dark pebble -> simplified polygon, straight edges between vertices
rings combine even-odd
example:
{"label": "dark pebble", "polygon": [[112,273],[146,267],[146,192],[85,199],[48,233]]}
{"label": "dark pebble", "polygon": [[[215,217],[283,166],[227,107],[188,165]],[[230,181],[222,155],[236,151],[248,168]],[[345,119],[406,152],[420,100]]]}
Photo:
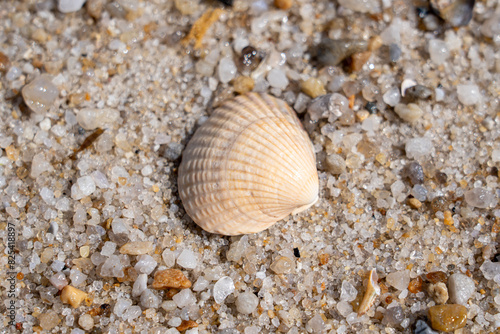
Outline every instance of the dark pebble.
{"label": "dark pebble", "polygon": [[218,1],[226,5],[231,6],[233,5],[233,0],[220,0]]}
{"label": "dark pebble", "polygon": [[448,180],[448,178],[446,174],[438,171],[435,175],[436,180],[441,184],[446,184]]}
{"label": "dark pebble", "polygon": [[433,91],[427,87],[422,85],[416,85],[409,88],[405,91],[405,95],[409,98],[413,100],[415,100],[419,99],[424,100],[430,98],[432,95]]}
{"label": "dark pebble", "polygon": [[400,48],[397,44],[393,43],[392,43],[389,48],[389,55],[391,62],[396,62],[400,59],[402,52]]}
{"label": "dark pebble", "polygon": [[409,179],[412,184],[414,185],[418,184],[422,184],[424,181],[424,174],[422,166],[417,162],[413,161],[415,162],[411,162],[406,165],[403,171],[403,176]]}
{"label": "dark pebble", "polygon": [[457,27],[464,26],[468,24],[472,18],[473,12],[473,8],[475,4],[475,0],[456,0],[452,1],[446,0],[430,0],[431,10],[453,27]]}
{"label": "dark pebble", "polygon": [[295,257],[300,258],[300,252],[298,248],[294,248],[293,250],[294,254]]}
{"label": "dark pebble", "polygon": [[263,55],[255,48],[251,46],[246,46],[246,47],[242,49],[241,54],[239,58],[238,66],[240,67],[240,70],[247,69],[251,70],[252,71],[257,68],[261,61],[263,57]]}
{"label": "dark pebble", "polygon": [[417,320],[414,328],[413,334],[437,334],[437,332],[431,329],[429,325],[423,320]]}
{"label": "dark pebble", "polygon": [[500,262],[500,253],[497,253],[493,258],[492,262]]}
{"label": "dark pebble", "polygon": [[417,14],[419,18],[423,18],[429,15],[429,8],[427,7],[417,7],[416,10],[417,10]]}
{"label": "dark pebble", "polygon": [[439,211],[443,212],[448,209],[448,204],[445,198],[441,196],[436,196],[431,202],[431,208],[434,213]]}
{"label": "dark pebble", "polygon": [[317,59],[320,64],[326,66],[336,66],[340,64],[343,60],[355,53],[366,51],[368,48],[368,44],[365,40],[345,39],[334,40],[327,38],[323,38],[319,45],[317,47]]}
{"label": "dark pebble", "polygon": [[9,59],[4,53],[0,52],[0,72],[7,72],[9,65]]}
{"label": "dark pebble", "polygon": [[365,108],[370,114],[374,114],[378,111],[377,104],[376,102],[367,102],[365,106]]}

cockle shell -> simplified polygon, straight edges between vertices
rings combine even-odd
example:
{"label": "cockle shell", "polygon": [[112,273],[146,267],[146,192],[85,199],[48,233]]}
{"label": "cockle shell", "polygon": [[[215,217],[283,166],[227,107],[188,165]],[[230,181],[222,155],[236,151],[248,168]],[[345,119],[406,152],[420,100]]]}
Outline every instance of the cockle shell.
{"label": "cockle shell", "polygon": [[295,113],[284,101],[265,94],[249,93],[227,101],[213,112],[211,116],[197,131],[186,147],[179,170],[178,182],[180,197],[189,216],[206,231],[226,235],[235,235],[260,232],[289,215],[306,210],[318,200],[319,184],[312,144]]}

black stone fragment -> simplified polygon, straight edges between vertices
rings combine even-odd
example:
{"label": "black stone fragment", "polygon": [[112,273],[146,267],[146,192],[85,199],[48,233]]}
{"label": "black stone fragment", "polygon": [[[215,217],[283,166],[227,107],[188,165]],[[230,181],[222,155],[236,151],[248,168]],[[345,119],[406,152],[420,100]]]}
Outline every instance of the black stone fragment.
{"label": "black stone fragment", "polygon": [[500,253],[497,253],[493,258],[492,262],[500,262]]}
{"label": "black stone fragment", "polygon": [[218,1],[226,5],[231,6],[233,5],[233,0],[220,0]]}
{"label": "black stone fragment", "polygon": [[375,114],[378,110],[376,102],[367,102],[365,106],[365,109],[371,114]]}
{"label": "black stone fragment", "polygon": [[293,250],[294,254],[295,257],[300,258],[300,252],[298,248],[294,248]]}

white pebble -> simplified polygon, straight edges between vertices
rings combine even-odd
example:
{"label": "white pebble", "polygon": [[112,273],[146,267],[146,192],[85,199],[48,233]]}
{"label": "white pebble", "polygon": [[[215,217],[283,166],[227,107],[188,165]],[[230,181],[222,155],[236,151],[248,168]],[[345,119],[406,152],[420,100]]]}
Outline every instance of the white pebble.
{"label": "white pebble", "polygon": [[314,317],[309,320],[306,326],[306,329],[308,329],[308,331],[312,331],[314,333],[322,333],[324,329],[325,325],[324,321],[320,314],[316,314]]}
{"label": "white pebble", "polygon": [[176,303],[172,300],[165,300],[161,305],[161,306],[165,311],[169,312],[175,310],[177,307]]}
{"label": "white pebble", "polygon": [[40,191],[40,195],[45,202],[49,205],[51,205],[51,206],[55,204],[54,192],[52,190],[45,187],[43,187]]}
{"label": "white pebble", "polygon": [[153,170],[151,166],[150,165],[146,165],[146,166],[142,168],[141,173],[144,176],[148,176],[152,174],[153,172]]}
{"label": "white pebble", "polygon": [[146,255],[141,255],[137,257],[138,261],[135,266],[134,268],[137,272],[149,275],[156,267],[157,263],[152,256],[145,254]]}
{"label": "white pebble", "polygon": [[488,208],[494,202],[495,198],[493,194],[489,191],[483,188],[475,188],[466,192],[465,193],[465,200],[468,205],[479,208]]}
{"label": "white pebble", "polygon": [[202,276],[200,276],[194,284],[193,287],[193,291],[195,291],[197,292],[205,290],[208,286],[209,285],[209,281]]}
{"label": "white pebble", "polygon": [[216,282],[214,286],[213,291],[214,298],[216,303],[221,304],[223,303],[227,296],[234,292],[235,288],[232,278],[225,276],[220,279]]}
{"label": "white pebble", "polygon": [[345,280],[343,282],[342,280],[341,291],[340,300],[349,302],[354,301],[357,295],[357,291],[355,287],[349,282]]}
{"label": "white pebble", "polygon": [[109,188],[110,186],[110,185],[106,176],[106,175],[99,171],[94,171],[91,175],[97,187],[102,188],[100,189]]}
{"label": "white pebble", "polygon": [[381,9],[380,6],[380,2],[376,0],[364,0],[360,1],[344,0],[338,0],[339,4],[344,7],[356,12],[365,13],[379,13]]}
{"label": "white pebble", "polygon": [[135,305],[130,307],[125,311],[125,312],[122,317],[123,317],[123,319],[130,321],[135,319],[139,317],[142,313],[140,306]]}
{"label": "white pebble", "polygon": [[86,313],[82,315],[81,315],[79,319],[78,323],[84,330],[89,331],[94,327],[94,321],[91,315]]}
{"label": "white pebble", "polygon": [[440,87],[436,88],[435,89],[435,98],[437,102],[443,101],[445,96],[445,92],[443,88],[438,88]]}
{"label": "white pebble", "polygon": [[179,317],[172,317],[168,322],[167,324],[172,327],[176,327],[180,326],[181,322],[182,324],[182,319]]}
{"label": "white pebble", "polygon": [[132,296],[135,297],[139,296],[147,289],[147,285],[148,275],[146,274],[139,274],[133,285],[132,292]]}
{"label": "white pebble", "polygon": [[368,135],[374,136],[374,132],[378,130],[381,122],[381,118],[379,116],[375,115],[371,115],[364,120],[363,121],[361,127],[364,131],[368,131]]}
{"label": "white pebble", "polygon": [[86,130],[95,130],[96,128],[103,127],[107,124],[113,125],[115,123],[120,119],[120,115],[118,110],[109,108],[105,109],[87,108],[80,110],[77,115],[76,118],[79,125]]}
{"label": "white pebble", "polygon": [[132,301],[130,299],[120,298],[116,301],[114,308],[113,307],[113,312],[116,316],[121,317],[122,317],[125,311],[132,305]]}
{"label": "white pebble", "polygon": [[83,284],[87,278],[88,277],[87,275],[82,273],[80,270],[76,269],[71,269],[70,273],[70,277],[72,286],[77,287]]}
{"label": "white pebble", "polygon": [[405,148],[406,154],[409,159],[418,159],[422,157],[428,156],[432,153],[433,145],[430,139],[425,137],[418,137],[410,139],[406,142]]}
{"label": "white pebble", "polygon": [[172,299],[176,304],[178,308],[182,308],[193,304],[196,302],[196,298],[190,289],[183,289],[178,293],[173,296]]}
{"label": "white pebble", "polygon": [[140,299],[141,305],[142,307],[147,308],[153,308],[155,309],[159,307],[160,303],[160,299],[156,294],[155,292],[149,289],[146,289],[141,295]]}
{"label": "white pebble", "polygon": [[192,251],[188,249],[184,249],[178,257],[177,260],[177,264],[182,267],[186,269],[194,269],[197,265],[197,258],[196,254]]}
{"label": "white pebble", "polygon": [[336,306],[337,310],[341,315],[345,317],[349,314],[353,312],[353,308],[351,304],[348,302],[344,301],[340,301]]}
{"label": "white pebble", "polygon": [[58,10],[63,13],[66,13],[75,12],[81,9],[86,0],[58,0]]}
{"label": "white pebble", "polygon": [[164,250],[162,254],[162,258],[166,266],[169,268],[173,267],[175,264],[175,253],[169,249],[168,248]]}
{"label": "white pebble", "polygon": [[58,260],[54,260],[51,265],[51,267],[55,272],[59,272],[64,268],[65,264],[63,261]]}
{"label": "white pebble", "polygon": [[22,73],[21,69],[15,66],[11,66],[6,74],[6,79],[9,81],[13,81],[17,79]]}
{"label": "white pebble", "polygon": [[474,105],[480,102],[482,98],[480,91],[478,86],[474,84],[465,84],[461,85],[458,85],[457,88],[458,99],[462,104],[467,105]]}
{"label": "white pebble", "polygon": [[258,298],[254,293],[250,292],[242,292],[244,293],[240,293],[236,299],[236,307],[238,312],[244,314],[249,314],[253,312],[257,307],[259,303],[259,299]]}
{"label": "white pebble", "polygon": [[235,77],[237,70],[236,66],[231,58],[226,57],[221,59],[219,63],[218,70],[219,80],[223,83],[227,83],[233,79]]}
{"label": "white pebble", "polygon": [[116,243],[108,241],[106,241],[101,250],[101,255],[108,257],[114,254],[115,251],[117,246]]}
{"label": "white pebble", "polygon": [[288,85],[289,81],[284,72],[278,69],[273,69],[268,73],[267,78],[268,81],[271,86],[272,87],[284,90]]}
{"label": "white pebble", "polygon": [[31,176],[35,179],[44,172],[47,171],[52,171],[53,169],[52,165],[47,161],[46,161],[43,153],[38,153],[33,157],[32,161],[31,172]]}
{"label": "white pebble", "polygon": [[398,88],[396,87],[391,87],[383,96],[383,101],[390,106],[394,107],[395,106],[398,104],[401,98],[401,96]]}
{"label": "white pebble", "polygon": [[500,149],[495,149],[491,151],[493,152],[492,153],[491,158],[493,162],[500,162]]}
{"label": "white pebble", "polygon": [[450,302],[456,304],[467,305],[467,300],[471,297],[475,290],[475,285],[473,279],[463,274],[459,273],[455,273],[449,277],[447,282],[449,291]]}
{"label": "white pebble", "polygon": [[441,65],[442,64],[446,61],[449,56],[449,52],[447,44],[442,40],[436,39],[434,39],[429,41],[429,49],[428,49],[430,56],[431,60],[437,65]]}
{"label": "white pebble", "polygon": [[48,118],[46,118],[39,123],[40,127],[41,130],[45,131],[49,131],[51,128],[51,120]]}
{"label": "white pebble", "polygon": [[103,263],[100,271],[100,275],[104,277],[123,277],[124,275],[123,269],[124,267],[120,260],[119,256],[115,255],[111,255],[110,257],[106,259],[104,263]]}
{"label": "white pebble", "polygon": [[84,198],[85,197],[90,195],[96,190],[96,186],[94,181],[92,177],[90,176],[84,176],[77,179],[77,184]]}
{"label": "white pebble", "polygon": [[386,276],[386,283],[400,291],[407,289],[410,281],[410,274],[409,270],[404,270],[400,271],[391,273]]}

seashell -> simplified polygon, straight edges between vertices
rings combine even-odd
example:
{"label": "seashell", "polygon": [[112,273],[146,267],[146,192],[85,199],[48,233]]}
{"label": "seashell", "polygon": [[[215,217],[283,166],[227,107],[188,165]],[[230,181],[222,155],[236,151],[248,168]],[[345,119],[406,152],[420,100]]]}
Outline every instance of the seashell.
{"label": "seashell", "polygon": [[372,307],[375,302],[377,296],[380,296],[381,292],[380,286],[378,284],[378,276],[376,272],[376,269],[372,269],[369,273],[368,279],[368,283],[367,288],[360,305],[358,311],[358,316],[362,316]]}
{"label": "seashell", "polygon": [[406,90],[417,85],[417,82],[411,79],[406,79],[402,82],[401,87],[401,96],[405,98]]}
{"label": "seashell", "polygon": [[224,102],[197,131],[186,147],[179,170],[178,184],[180,196],[187,213],[200,227],[209,232],[227,235],[235,235],[260,232],[289,215],[298,213],[307,209],[318,200],[319,184],[312,144],[295,113],[284,101],[265,94],[249,93]]}

